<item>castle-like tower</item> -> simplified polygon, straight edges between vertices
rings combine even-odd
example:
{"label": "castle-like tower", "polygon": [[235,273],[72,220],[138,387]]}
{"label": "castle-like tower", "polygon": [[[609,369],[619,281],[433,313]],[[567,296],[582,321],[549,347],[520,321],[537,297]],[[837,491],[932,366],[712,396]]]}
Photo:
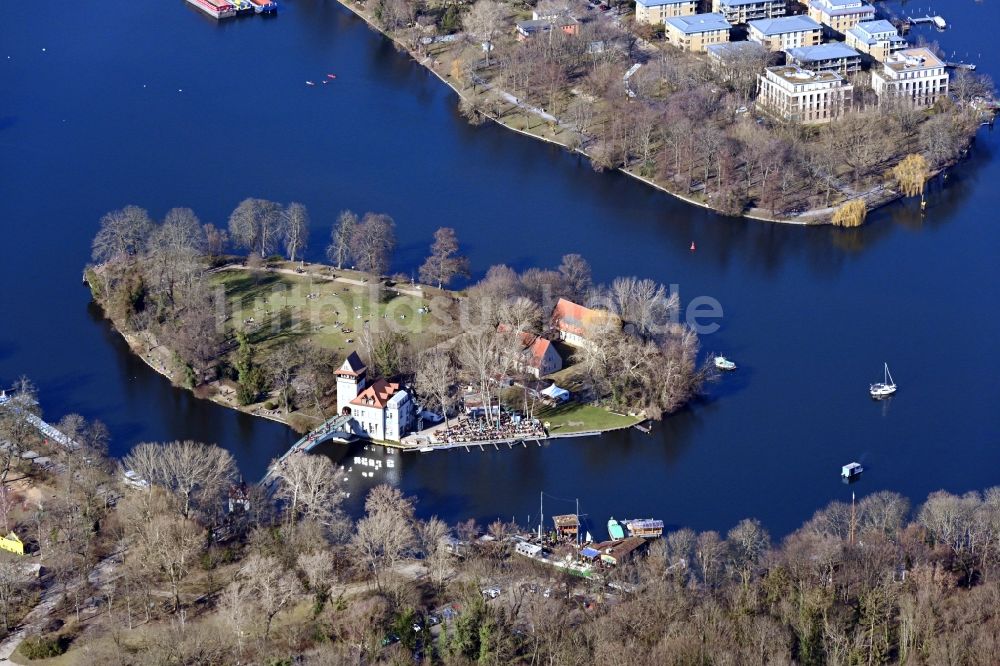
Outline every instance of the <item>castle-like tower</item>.
{"label": "castle-like tower", "polygon": [[367,369],[356,352],[352,352],[335,373],[337,381],[337,414],[344,414],[350,414],[350,402],[356,398],[367,386]]}

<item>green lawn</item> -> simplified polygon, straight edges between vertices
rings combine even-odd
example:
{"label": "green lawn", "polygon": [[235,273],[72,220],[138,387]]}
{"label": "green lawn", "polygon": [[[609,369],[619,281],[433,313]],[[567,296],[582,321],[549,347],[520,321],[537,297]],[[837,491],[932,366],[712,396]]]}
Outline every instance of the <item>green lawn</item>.
{"label": "green lawn", "polygon": [[544,423],[549,423],[549,431],[552,435],[610,429],[630,426],[640,422],[639,418],[615,414],[603,408],[591,405],[571,402],[552,407],[543,407],[536,412],[536,416]]}
{"label": "green lawn", "polygon": [[[230,331],[247,330],[254,344],[266,349],[280,342],[294,339],[307,340],[327,349],[343,354],[357,348],[366,322],[373,330],[387,328],[404,333],[418,346],[423,336],[430,336],[431,314],[418,312],[426,304],[422,298],[389,292],[372,284],[357,285],[304,276],[237,270],[226,270],[213,275],[214,282],[225,289],[228,308],[226,326]],[[336,273],[350,279],[360,279],[358,274]]]}

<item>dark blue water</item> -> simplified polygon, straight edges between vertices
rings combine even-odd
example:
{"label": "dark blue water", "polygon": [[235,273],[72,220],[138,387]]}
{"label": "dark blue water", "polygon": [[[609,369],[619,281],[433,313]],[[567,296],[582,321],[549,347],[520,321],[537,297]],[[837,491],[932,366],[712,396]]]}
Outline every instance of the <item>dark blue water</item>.
{"label": "dark blue water", "polygon": [[[776,533],[788,532],[828,501],[849,496],[838,480],[839,465],[857,459],[869,469],[856,491],[897,490],[918,500],[939,488],[960,492],[1000,483],[995,355],[1000,326],[997,268],[1000,141],[984,129],[969,159],[943,183],[934,183],[924,218],[911,201],[880,210],[861,231],[794,227],[723,218],[683,204],[618,174],[597,174],[577,157],[495,127],[471,128],[456,114],[453,93],[332,1],[288,0],[275,20],[252,17],[215,24],[181,2],[12,4],[0,27],[0,380],[27,374],[40,385],[46,414],[54,419],[72,410],[109,424],[117,454],[138,442],[188,438],[217,442],[235,453],[246,476],[255,478],[294,438],[284,427],[230,412],[175,389],[136,359],[94,310],[80,278],[100,214],[132,202],[159,216],[174,205],[191,206],[207,221],[222,225],[237,202],[250,195],[306,203],[314,219],[311,256],[320,257],[336,213],[345,208],[387,212],[397,220],[401,242],[394,268],[408,272],[418,265],[436,226],[455,226],[478,274],[500,261],[519,268],[556,264],[564,252],[581,252],[602,280],[629,273],[679,285],[684,301],[701,295],[717,298],[726,312],[719,333],[704,337],[704,347],[734,357],[742,369],[713,388],[704,401],[656,426],[652,435],[630,433],[511,451],[438,453],[411,457],[363,478],[358,464],[351,474],[354,500],[365,486],[388,478],[419,498],[420,512],[449,518],[537,517],[538,491],[581,499],[581,510],[602,524],[608,515],[657,515],[672,524],[724,530],[744,516],[758,516]],[[1000,21],[997,5],[964,0],[939,7],[953,27],[949,32],[917,31],[987,71],[1000,72],[986,28]],[[886,360],[902,389],[894,400],[878,405],[867,397],[867,384],[879,378]],[[349,466],[368,451],[335,451]],[[338,76],[331,85],[306,87],[328,73]]]}

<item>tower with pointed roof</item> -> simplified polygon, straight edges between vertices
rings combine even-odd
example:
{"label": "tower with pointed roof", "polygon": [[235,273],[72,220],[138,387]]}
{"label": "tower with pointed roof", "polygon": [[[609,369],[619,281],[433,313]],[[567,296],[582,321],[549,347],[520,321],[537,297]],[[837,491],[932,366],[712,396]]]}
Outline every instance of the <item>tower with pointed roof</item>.
{"label": "tower with pointed roof", "polygon": [[350,403],[367,387],[367,369],[356,352],[352,352],[336,372],[337,392],[337,414],[350,414]]}

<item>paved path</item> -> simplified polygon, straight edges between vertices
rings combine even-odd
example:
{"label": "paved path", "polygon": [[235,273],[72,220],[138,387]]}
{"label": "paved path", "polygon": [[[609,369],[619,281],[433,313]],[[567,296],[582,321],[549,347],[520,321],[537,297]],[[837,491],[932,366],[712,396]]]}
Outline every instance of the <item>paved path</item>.
{"label": "paved path", "polygon": [[[63,591],[60,585],[51,584],[44,590],[38,603],[25,617],[20,626],[0,643],[0,665],[15,663],[9,659],[20,643],[30,634],[38,633],[47,621],[52,611],[61,599]],[[95,565],[88,575],[88,582],[96,588],[101,589],[113,580],[116,567],[119,562],[120,553],[115,553],[103,559]]]}

